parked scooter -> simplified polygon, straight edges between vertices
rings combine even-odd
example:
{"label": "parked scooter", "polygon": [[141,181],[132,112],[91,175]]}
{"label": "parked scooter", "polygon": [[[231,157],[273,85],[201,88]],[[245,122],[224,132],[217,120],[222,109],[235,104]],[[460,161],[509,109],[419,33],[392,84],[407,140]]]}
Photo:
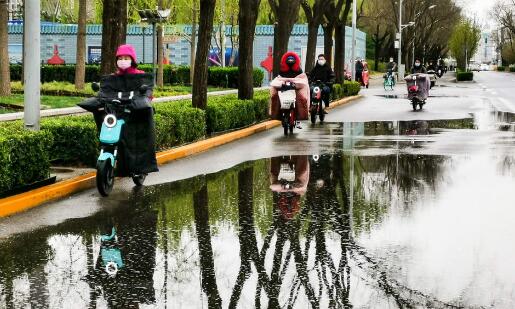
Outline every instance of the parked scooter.
{"label": "parked scooter", "polygon": [[408,93],[408,98],[411,102],[414,111],[416,111],[418,106],[420,111],[426,103],[429,93],[429,78],[427,74],[417,73],[419,74],[414,74],[406,76],[405,79],[407,85]]}
{"label": "parked scooter", "polygon": [[312,83],[311,88],[310,115],[311,120],[312,124],[316,124],[317,115],[319,116],[321,124],[322,122],[323,124],[325,117],[324,107],[326,102],[324,102],[322,93],[325,85],[319,80]]}

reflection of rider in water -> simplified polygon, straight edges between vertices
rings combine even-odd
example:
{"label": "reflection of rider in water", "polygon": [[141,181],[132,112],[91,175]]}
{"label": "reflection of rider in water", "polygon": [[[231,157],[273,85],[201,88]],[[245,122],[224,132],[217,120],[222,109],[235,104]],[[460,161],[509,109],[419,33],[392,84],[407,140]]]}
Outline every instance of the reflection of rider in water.
{"label": "reflection of rider in water", "polygon": [[406,126],[405,133],[407,135],[426,135],[430,134],[429,127],[429,125],[427,121],[419,120],[415,120],[417,121],[412,121],[406,122],[407,128]]}
{"label": "reflection of rider in water", "polygon": [[116,217],[117,222],[111,221],[102,229],[100,251],[97,260],[94,273],[87,279],[92,281],[96,287],[102,291],[103,297],[109,305],[109,308],[139,308],[139,304],[151,304],[155,302],[155,293],[153,279],[155,264],[157,233],[157,213],[150,211],[139,213],[134,213],[122,218]]}
{"label": "reflection of rider in water", "polygon": [[309,179],[309,162],[307,156],[284,156],[284,157],[271,158],[271,167],[270,176],[271,184],[270,189],[275,193],[273,194],[274,204],[278,207],[282,214],[284,219],[290,220],[300,211],[300,199],[306,192]]}

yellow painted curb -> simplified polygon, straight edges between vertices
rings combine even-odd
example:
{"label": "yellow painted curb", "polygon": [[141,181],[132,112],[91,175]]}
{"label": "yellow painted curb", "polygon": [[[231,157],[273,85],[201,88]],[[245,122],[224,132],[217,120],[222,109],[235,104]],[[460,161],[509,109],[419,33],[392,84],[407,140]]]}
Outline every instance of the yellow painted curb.
{"label": "yellow painted curb", "polygon": [[4,217],[27,210],[46,202],[64,197],[79,191],[93,187],[95,184],[95,173],[90,173],[77,177],[27,192],[2,199],[0,199],[0,217]]}
{"label": "yellow painted curb", "polygon": [[353,96],[342,99],[338,101],[332,102],[328,108],[327,109],[329,110],[334,108],[337,107],[348,104],[354,101],[363,97],[362,95],[355,95],[357,96]]}
{"label": "yellow painted curb", "polygon": [[[48,202],[71,195],[71,194],[94,187],[96,174],[93,172],[34,190],[2,199],[0,199],[0,218],[12,215],[35,207]],[[156,157],[159,165],[175,160],[206,151],[215,147],[220,146],[281,125],[281,121],[272,120],[263,123],[208,139],[162,152],[157,153]],[[332,103],[328,109],[347,104],[363,96],[359,95],[350,97]]]}

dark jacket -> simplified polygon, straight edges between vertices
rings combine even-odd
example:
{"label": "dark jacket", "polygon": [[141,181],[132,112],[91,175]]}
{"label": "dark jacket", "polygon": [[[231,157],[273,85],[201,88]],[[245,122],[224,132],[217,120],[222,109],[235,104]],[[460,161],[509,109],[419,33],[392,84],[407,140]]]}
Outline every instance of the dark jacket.
{"label": "dark jacket", "polygon": [[411,70],[411,74],[423,73],[427,73],[427,71],[425,67],[421,64],[419,67],[413,66]]}
{"label": "dark jacket", "polygon": [[387,65],[387,70],[395,71],[397,68],[397,64],[394,62],[389,62]]}
{"label": "dark jacket", "polygon": [[[300,57],[294,52],[288,52],[283,55],[283,56],[281,60],[280,67],[280,71],[279,75],[282,77],[289,78],[294,78],[303,73],[303,72],[300,66],[301,64]],[[286,64],[286,60],[289,56],[293,56],[296,60],[296,63],[291,67]]]}
{"label": "dark jacket", "polygon": [[356,72],[362,72],[364,70],[364,66],[362,62],[361,61],[357,61],[359,62],[356,62],[355,66],[356,70]]}
{"label": "dark jacket", "polygon": [[323,84],[331,85],[334,83],[335,78],[335,74],[331,67],[326,63],[326,64],[322,66],[317,63],[315,67],[313,68],[309,74],[309,81],[311,82],[320,80]]}

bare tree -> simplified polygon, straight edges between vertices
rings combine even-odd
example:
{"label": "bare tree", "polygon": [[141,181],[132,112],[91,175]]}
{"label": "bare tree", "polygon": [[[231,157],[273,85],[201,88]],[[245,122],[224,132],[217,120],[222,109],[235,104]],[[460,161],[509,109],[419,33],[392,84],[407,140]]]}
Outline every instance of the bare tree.
{"label": "bare tree", "polygon": [[87,8],[87,0],[80,0],[79,3],[78,26],[77,41],[77,47],[75,79],[75,87],[78,91],[84,89],[85,79],[85,73],[86,51],[86,30]]}
{"label": "bare tree", "polygon": [[274,44],[273,59],[274,57],[273,72],[274,76],[279,75],[281,56],[287,52],[289,40],[293,27],[298,18],[301,0],[268,0],[272,11],[277,21],[274,30]]}
{"label": "bare tree", "polygon": [[205,109],[207,104],[207,84],[208,74],[207,59],[212,37],[214,13],[215,11],[216,0],[200,0],[200,11],[199,34],[195,64],[194,73],[192,95],[192,102],[194,107]]}
{"label": "bare tree", "polygon": [[8,51],[8,13],[7,0],[0,0],[0,95],[6,96],[11,94],[10,77],[10,71]]}
{"label": "bare tree", "polygon": [[253,99],[253,49],[256,23],[258,15],[258,11],[260,3],[260,0],[239,0],[240,7],[238,20],[239,20],[240,43],[241,49],[240,47],[239,77],[238,95],[239,99]]}

